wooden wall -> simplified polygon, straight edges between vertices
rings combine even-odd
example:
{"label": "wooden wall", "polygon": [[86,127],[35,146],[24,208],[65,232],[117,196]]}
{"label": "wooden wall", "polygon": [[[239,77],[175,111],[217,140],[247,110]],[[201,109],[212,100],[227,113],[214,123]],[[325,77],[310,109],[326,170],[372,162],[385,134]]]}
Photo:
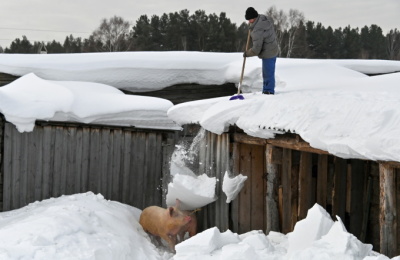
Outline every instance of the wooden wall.
{"label": "wooden wall", "polygon": [[[167,87],[163,89],[154,91],[142,92],[138,92],[123,90],[121,90],[127,94],[131,94],[135,95],[157,97],[169,100],[174,104],[177,104],[190,101],[197,100],[219,97],[224,96],[229,96],[233,95],[237,93],[237,89],[234,83],[227,83],[222,85],[210,85],[188,84],[181,84]],[[4,73],[0,73],[0,87],[10,83],[19,77]]]}
{"label": "wooden wall", "polygon": [[136,207],[140,209],[150,205],[162,205],[162,180],[169,170],[168,163],[174,147],[175,133],[170,132],[138,130],[133,128],[119,128],[87,126],[50,125],[36,126],[33,132],[25,133],[19,133],[13,124],[5,123],[4,131],[3,166],[2,170],[4,186],[3,196],[3,210],[9,210],[22,207],[32,202],[58,196],[91,191],[95,193],[101,193],[105,198],[122,202]]}
{"label": "wooden wall", "polygon": [[231,96],[237,93],[237,89],[234,83],[229,83],[221,85],[210,85],[188,84],[181,84],[167,87],[163,89],[155,91],[143,92],[138,92],[124,91],[125,93],[139,95],[157,97],[167,99],[171,101],[174,105],[181,103],[196,100],[206,99],[224,96]]}
{"label": "wooden wall", "polygon": [[18,78],[18,76],[14,76],[9,74],[1,73],[0,74],[0,87],[10,83],[16,79]]}

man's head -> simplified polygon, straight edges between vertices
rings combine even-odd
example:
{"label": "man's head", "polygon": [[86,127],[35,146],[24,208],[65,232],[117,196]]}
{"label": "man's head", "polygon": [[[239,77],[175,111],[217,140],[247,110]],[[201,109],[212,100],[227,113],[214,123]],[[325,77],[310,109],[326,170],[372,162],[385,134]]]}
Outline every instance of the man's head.
{"label": "man's head", "polygon": [[258,12],[252,7],[248,7],[250,8],[247,8],[245,15],[245,19],[247,20],[251,23],[253,23],[258,16]]}

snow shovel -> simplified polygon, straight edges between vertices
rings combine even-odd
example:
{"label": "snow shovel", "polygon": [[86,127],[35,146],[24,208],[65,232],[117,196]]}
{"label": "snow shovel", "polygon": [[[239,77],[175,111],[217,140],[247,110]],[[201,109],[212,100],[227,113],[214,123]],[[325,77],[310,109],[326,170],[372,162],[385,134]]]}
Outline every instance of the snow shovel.
{"label": "snow shovel", "polygon": [[[238,100],[236,99],[242,100],[244,99],[243,95],[240,94],[242,82],[243,81],[244,71],[245,67],[246,57],[244,57],[243,62],[241,74],[240,81],[238,86],[238,90],[237,95],[232,96],[230,99],[231,100]],[[247,39],[246,46],[245,50],[247,51],[248,49],[250,38],[250,30],[249,28]]]}

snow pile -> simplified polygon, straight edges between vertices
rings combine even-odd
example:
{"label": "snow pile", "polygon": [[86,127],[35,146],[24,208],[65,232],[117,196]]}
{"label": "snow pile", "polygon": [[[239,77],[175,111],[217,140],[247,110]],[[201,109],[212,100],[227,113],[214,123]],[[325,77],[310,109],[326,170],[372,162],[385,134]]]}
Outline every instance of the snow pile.
{"label": "snow pile", "polygon": [[105,200],[102,195],[90,193],[63,196],[33,203],[21,209],[0,213],[0,259],[83,259],[101,260],[106,259],[182,260],[231,260],[256,259],[295,260],[324,259],[385,260],[390,259],[373,251],[371,245],[361,243],[353,235],[348,233],[340,219],[334,223],[319,204],[309,210],[306,219],[297,223],[293,232],[287,235],[271,231],[267,236],[261,231],[254,230],[240,235],[233,233],[229,230],[222,232],[215,227],[206,230],[182,242],[176,246],[176,255],[169,253],[165,247],[156,248],[152,243],[148,234],[144,232],[138,221],[141,211],[133,207],[116,202]]}
{"label": "snow pile", "polygon": [[0,112],[5,115],[6,120],[14,124],[20,132],[28,131],[32,131],[36,120],[69,121],[88,123],[109,124],[150,128],[178,129],[180,128],[167,117],[167,110],[174,105],[170,101],[158,98],[147,97],[130,95],[126,95],[118,89],[103,84],[87,82],[55,81],[44,80],[38,77],[34,74],[30,73],[5,86],[0,88]]}
{"label": "snow pile", "polygon": [[325,259],[363,259],[369,255],[369,259],[389,259],[384,256],[378,254],[372,251],[371,245],[361,243],[353,235],[348,233],[339,217],[337,222],[332,221],[327,213],[323,208],[316,204],[313,208],[309,210],[306,219],[297,223],[293,232],[286,235],[273,232],[266,236],[260,231],[253,231],[240,235],[228,231],[221,233],[219,229],[214,227],[204,231],[176,246],[176,254],[173,259],[175,260],[196,259],[220,259],[225,260],[240,259],[290,259],[294,260]]}
{"label": "snow pile", "polygon": [[244,186],[244,182],[246,181],[248,177],[241,174],[238,175],[232,178],[230,178],[228,172],[225,172],[224,178],[223,180],[222,191],[226,194],[227,198],[226,203],[229,203],[236,198],[236,197],[243,187]]}
{"label": "snow pile", "polygon": [[181,201],[181,205],[180,209],[185,210],[191,210],[199,208],[204,206],[215,201],[217,198],[215,195],[216,181],[216,177],[209,177],[205,174],[198,176],[194,177],[189,175],[181,174],[175,174],[172,182],[168,184],[168,192],[166,198],[166,203],[169,207],[175,205],[176,198]]}
{"label": "snow pile", "polygon": [[140,210],[117,202],[104,200],[103,196],[90,193],[86,193],[45,200],[41,202],[36,202],[17,210],[0,213],[0,259],[155,259],[160,259],[160,254],[156,248],[150,241],[138,222]]}

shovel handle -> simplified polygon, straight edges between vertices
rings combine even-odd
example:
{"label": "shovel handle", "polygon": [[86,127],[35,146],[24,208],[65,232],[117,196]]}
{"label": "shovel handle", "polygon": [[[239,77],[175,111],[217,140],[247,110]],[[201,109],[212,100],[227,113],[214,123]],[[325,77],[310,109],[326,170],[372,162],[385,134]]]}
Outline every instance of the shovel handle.
{"label": "shovel handle", "polygon": [[[244,74],[245,65],[246,61],[246,57],[244,57],[243,62],[241,74],[240,80],[238,88],[238,93],[237,93],[239,96],[240,92],[242,83]],[[248,33],[246,45],[245,51],[247,51],[249,46],[250,38],[250,32],[251,32],[249,28]]]}

